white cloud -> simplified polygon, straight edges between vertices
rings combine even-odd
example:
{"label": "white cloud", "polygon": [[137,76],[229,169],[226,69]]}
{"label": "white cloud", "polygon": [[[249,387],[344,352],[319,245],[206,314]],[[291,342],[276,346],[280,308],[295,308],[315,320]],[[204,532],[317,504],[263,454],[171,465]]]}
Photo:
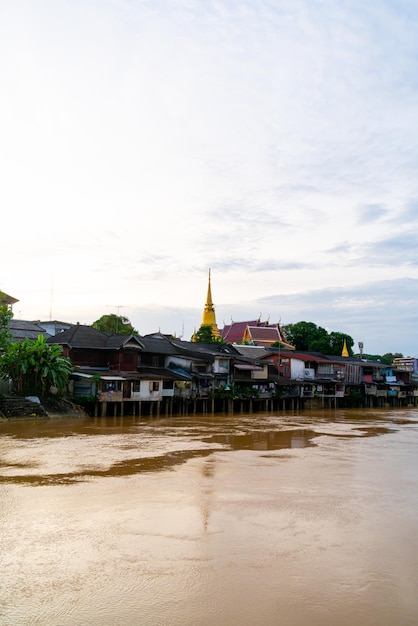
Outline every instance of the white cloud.
{"label": "white cloud", "polygon": [[[384,352],[402,342],[404,352],[418,352],[414,321],[387,299],[386,279],[391,285],[391,299],[402,302],[407,281],[416,280],[418,89],[416,72],[418,9],[410,4],[385,1],[376,6],[359,3],[250,0],[225,2],[186,0],[125,1],[5,0],[0,9],[0,50],[4,98],[0,101],[2,240],[3,259],[0,288],[21,300],[15,310],[28,318],[53,317],[88,322],[100,317],[109,305],[121,305],[140,331],[151,332],[153,326],[190,335],[199,324],[206,293],[207,269],[212,267],[214,297],[220,319],[257,316],[267,302],[275,309],[264,313],[292,322],[314,315],[319,325],[333,324],[338,331],[363,333],[357,322],[356,306],[364,324],[383,328],[376,335]],[[368,285],[373,285],[385,311],[378,317],[366,307]],[[343,294],[331,308],[336,315],[329,321],[329,294],[340,288]],[[306,302],[307,294],[321,294],[313,310]],[[284,306],[294,300],[298,307]]]}

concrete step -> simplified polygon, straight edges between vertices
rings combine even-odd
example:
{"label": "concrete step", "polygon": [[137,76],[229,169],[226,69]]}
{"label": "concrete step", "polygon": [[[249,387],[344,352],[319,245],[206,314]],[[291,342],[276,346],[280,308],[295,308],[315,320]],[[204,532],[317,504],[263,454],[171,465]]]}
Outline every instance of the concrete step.
{"label": "concrete step", "polygon": [[27,419],[31,417],[36,418],[47,418],[48,414],[44,407],[40,404],[23,397],[8,396],[0,397],[0,415],[7,419]]}

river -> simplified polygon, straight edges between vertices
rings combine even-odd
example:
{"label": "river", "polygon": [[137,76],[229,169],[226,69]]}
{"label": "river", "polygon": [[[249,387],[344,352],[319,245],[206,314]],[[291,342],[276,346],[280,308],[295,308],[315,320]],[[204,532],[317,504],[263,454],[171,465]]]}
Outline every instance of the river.
{"label": "river", "polygon": [[133,417],[65,419],[0,424],[0,626],[415,626],[418,622],[418,410],[384,410],[192,416],[158,419]]}

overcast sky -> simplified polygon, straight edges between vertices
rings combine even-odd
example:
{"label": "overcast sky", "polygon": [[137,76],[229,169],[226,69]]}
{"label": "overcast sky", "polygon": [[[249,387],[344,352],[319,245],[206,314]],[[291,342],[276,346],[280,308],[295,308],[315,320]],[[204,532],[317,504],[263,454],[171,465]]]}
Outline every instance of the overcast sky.
{"label": "overcast sky", "polygon": [[1,244],[0,289],[20,300],[14,307],[15,318],[91,323],[105,313],[126,315],[141,334],[162,330],[188,339],[201,322],[210,267],[217,325],[259,317],[284,324],[306,320],[333,331],[348,333],[370,353],[400,352],[418,356],[418,5],[415,1],[245,0],[1,0],[0,5],[1,96],[0,100]]}

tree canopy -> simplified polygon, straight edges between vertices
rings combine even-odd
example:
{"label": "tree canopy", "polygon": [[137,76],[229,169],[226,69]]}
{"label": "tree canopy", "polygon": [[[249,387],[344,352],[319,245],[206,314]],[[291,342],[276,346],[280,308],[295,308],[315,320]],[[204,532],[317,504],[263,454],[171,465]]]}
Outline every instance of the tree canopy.
{"label": "tree canopy", "polygon": [[301,321],[296,323],[282,326],[282,330],[285,337],[288,342],[295,346],[296,350],[301,351],[318,352],[329,355],[341,355],[345,341],[350,357],[353,353],[352,348],[354,344],[352,337],[345,333],[332,331],[330,332],[312,322]]}
{"label": "tree canopy", "polygon": [[209,325],[202,325],[197,332],[193,335],[193,340],[198,343],[212,344],[213,343],[224,343],[224,340],[220,337],[216,337],[213,333],[212,327]]}
{"label": "tree canopy", "polygon": [[369,361],[373,361],[380,362],[387,365],[392,365],[394,358],[403,358],[403,353],[386,353],[382,355],[374,354],[356,354],[357,357],[362,358]]}
{"label": "tree canopy", "polygon": [[136,331],[127,317],[122,316],[114,314],[108,314],[100,317],[99,319],[92,323],[92,327],[99,331],[112,333],[123,334],[134,334],[138,332]]}

